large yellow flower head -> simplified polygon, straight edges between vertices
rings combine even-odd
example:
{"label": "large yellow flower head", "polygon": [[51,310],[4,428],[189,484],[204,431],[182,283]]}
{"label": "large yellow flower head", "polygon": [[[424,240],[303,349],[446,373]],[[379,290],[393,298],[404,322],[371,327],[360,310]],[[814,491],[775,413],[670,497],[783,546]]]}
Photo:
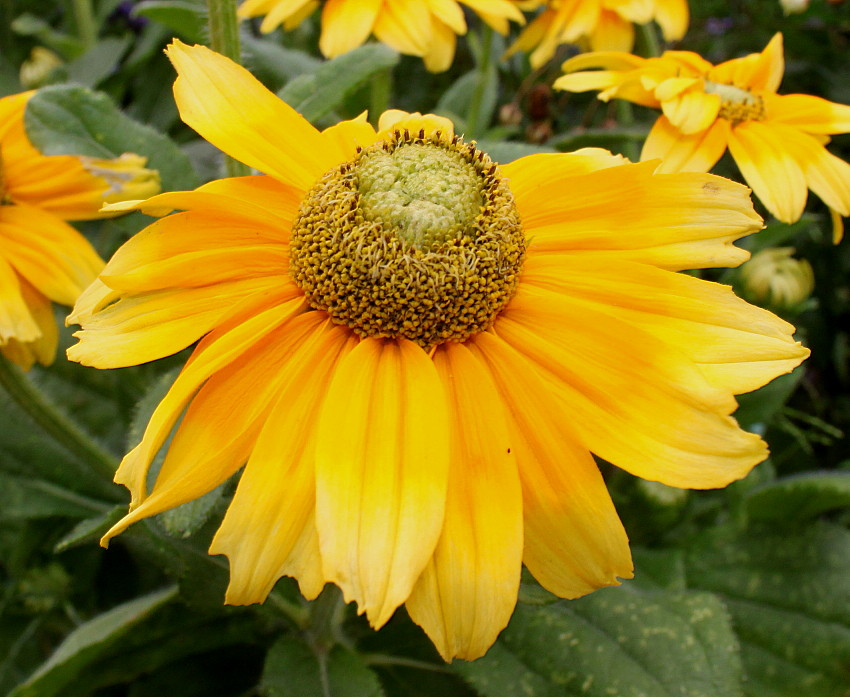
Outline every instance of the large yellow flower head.
{"label": "large yellow flower head", "polygon": [[567,43],[587,44],[594,51],[631,51],[634,45],[634,24],[646,24],[654,20],[660,26],[665,40],[674,41],[682,38],[687,31],[689,20],[688,0],[535,0],[531,0],[531,5],[544,6],[543,11],[526,27],[510,50],[511,54],[520,51],[529,52],[532,66],[538,67],[552,58],[558,46]]}
{"label": "large yellow flower head", "polygon": [[128,154],[116,160],[102,160],[69,156],[44,156],[29,142],[24,127],[24,111],[33,91],[0,98],[0,354],[28,370],[36,361],[48,365],[55,356],[58,336],[50,301],[72,306],[82,291],[94,280],[104,263],[84,237],[64,221],[93,219],[104,216],[99,212],[103,203],[127,198],[128,185],[131,197],[150,196],[159,190],[157,173],[143,169],[144,159]]}
{"label": "large yellow flower head", "polygon": [[[601,150],[528,156],[502,167],[457,135],[447,119],[393,111],[383,114],[377,131],[361,118],[318,131],[239,66],[207,49],[175,43],[167,50],[178,72],[174,95],[183,119],[218,148],[266,174],[214,181],[194,191],[162,194],[132,207],[162,217],[123,246],[79,301],[70,319],[83,325],[70,358],[105,369],[156,360],[199,341],[185,367],[155,411],[141,441],[122,461],[115,479],[132,490],[131,512],[104,537],[107,541],[132,523],[196,498],[246,467],[210,551],[230,557],[229,603],[262,602],[281,575],[295,576],[308,599],[332,582],[379,628],[402,603],[446,659],[484,654],[513,612],[523,563],[546,589],[569,599],[632,576],[628,541],[591,452],[641,477],[680,487],[719,487],[743,476],[768,453],[764,442],[735,423],[735,396],[794,368],[807,354],[785,321],[736,297],[729,288],[675,272],[682,269],[737,265],[749,256],[731,242],[761,227],[744,186],[707,174],[659,174],[654,163],[634,164]],[[147,491],[148,468],[180,419],[152,489]]]}
{"label": "large yellow flower head", "polygon": [[657,58],[645,59],[625,53],[595,53],[574,57],[562,66],[568,74],[558,79],[554,87],[574,91],[600,90],[599,99],[619,98],[663,110],[644,144],[641,160],[662,159],[660,172],[709,171],[728,148],[748,184],[774,217],[789,224],[799,219],[804,209],[809,188],[835,212],[835,242],[841,240],[841,216],[850,216],[850,165],[826,150],[829,134],[850,132],[850,107],[805,94],[777,95],[784,70],[782,35],[777,33],[763,51],[714,66],[692,52],[670,51]]}
{"label": "large yellow flower head", "polygon": [[[428,70],[435,72],[445,71],[452,65],[456,47],[456,36],[466,34],[467,26],[461,4],[471,8],[498,33],[507,34],[510,19],[522,23],[524,18],[514,0],[327,0],[322,4],[320,48],[325,57],[332,58],[347,52],[363,44],[371,35],[402,53],[422,57]],[[263,16],[261,31],[270,32],[282,24],[285,29],[292,29],[313,13],[320,4],[317,0],[245,0],[239,7],[239,15],[244,18]]]}

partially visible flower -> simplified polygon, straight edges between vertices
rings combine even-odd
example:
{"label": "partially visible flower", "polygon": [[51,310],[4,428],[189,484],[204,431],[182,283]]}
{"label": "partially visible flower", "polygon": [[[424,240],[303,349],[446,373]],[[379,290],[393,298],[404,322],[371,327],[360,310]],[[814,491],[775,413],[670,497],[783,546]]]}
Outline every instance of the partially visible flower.
{"label": "partially visible flower", "polygon": [[794,258],[795,249],[791,247],[778,247],[761,250],[741,267],[741,281],[745,297],[751,301],[768,308],[781,311],[799,308],[812,293],[815,281],[813,269],[807,260]]}
{"label": "partially visible flower", "polygon": [[592,51],[631,51],[634,44],[634,24],[645,24],[655,20],[661,28],[665,40],[670,41],[681,39],[687,31],[689,16],[687,0],[536,0],[536,6],[544,6],[543,11],[524,29],[517,40],[508,51],[508,55],[521,51],[530,53],[530,61],[533,67],[538,67],[552,58],[558,46],[566,43],[587,44]]}
{"label": "partially visible flower", "polygon": [[20,83],[26,88],[40,87],[48,82],[54,70],[63,65],[62,59],[54,52],[44,46],[37,46],[32,49],[29,57],[22,64],[19,73]]}
{"label": "partially visible flower", "polygon": [[155,194],[159,189],[157,174],[143,168],[145,160],[135,155],[125,155],[115,160],[98,160],[68,156],[45,156],[33,147],[26,135],[23,120],[26,104],[33,92],[0,98],[0,352],[7,358],[27,370],[36,362],[49,365],[55,355],[58,336],[50,301],[72,306],[80,294],[94,279],[104,263],[83,236],[64,221],[92,219],[115,214],[99,212],[105,202]]}
{"label": "partially visible flower", "polygon": [[[497,32],[507,34],[510,19],[524,24],[524,18],[514,0],[328,0],[322,5],[320,49],[325,57],[332,58],[347,52],[361,45],[372,35],[382,42],[404,54],[422,57],[428,70],[432,72],[442,72],[450,67],[454,58],[457,35],[466,34],[467,26],[460,3],[469,7]],[[281,25],[288,30],[297,26],[319,6],[318,0],[246,0],[239,6],[239,15],[243,18],[262,16],[261,31],[269,33]]]}
{"label": "partially visible flower", "polygon": [[[663,110],[643,146],[641,160],[661,159],[661,172],[709,171],[728,148],[745,179],[771,214],[787,224],[799,219],[805,207],[809,188],[840,216],[850,216],[850,165],[825,150],[829,134],[850,132],[850,107],[805,94],[777,95],[784,70],[782,35],[777,33],[763,51],[714,66],[692,52],[668,51],[658,58],[644,59],[630,54],[614,52],[580,55],[566,62],[563,68],[568,74],[555,81],[555,88],[573,91],[600,90],[599,99],[619,98]],[[841,239],[841,220],[833,227],[836,241]]]}
{"label": "partially visible flower", "polygon": [[[659,174],[652,163],[636,164],[597,149],[525,157],[502,167],[456,134],[449,119],[394,111],[383,113],[377,131],[361,117],[319,132],[242,68],[209,50],[175,42],[167,51],[178,72],[174,96],[183,119],[207,140],[265,175],[227,179],[117,207],[163,216],[125,244],[79,300],[69,321],[83,325],[68,357],[100,369],[140,364],[198,345],[115,477],[132,491],[130,513],[105,534],[104,543],[133,523],[205,494],[246,466],[210,552],[228,556],[232,575],[225,600],[236,605],[263,601],[281,575],[295,576],[308,599],[332,582],[379,628],[402,603],[445,657],[475,658],[486,651],[513,613],[523,562],[543,586],[561,597],[577,597],[633,574],[627,540],[591,451],[643,478],[685,488],[711,488],[742,477],[768,453],[763,440],[737,426],[734,397],[794,368],[809,352],[792,339],[793,326],[735,296],[730,288],[675,272],[683,269],[738,265],[749,256],[731,242],[762,227],[745,187],[709,174]],[[150,492],[147,485],[152,460],[176,428]]]}
{"label": "partially visible flower", "polygon": [[810,0],[779,0],[785,15],[801,13],[806,11],[810,4]]}

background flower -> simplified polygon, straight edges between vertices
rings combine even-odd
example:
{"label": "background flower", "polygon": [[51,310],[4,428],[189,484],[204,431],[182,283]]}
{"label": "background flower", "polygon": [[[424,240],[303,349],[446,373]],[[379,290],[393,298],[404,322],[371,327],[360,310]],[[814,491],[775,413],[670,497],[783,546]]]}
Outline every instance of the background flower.
{"label": "background flower", "polygon": [[83,236],[64,221],[89,219],[110,215],[99,212],[104,202],[123,200],[126,190],[137,196],[153,195],[159,188],[156,173],[143,169],[144,159],[131,154],[114,161],[68,156],[44,156],[31,145],[24,130],[24,111],[31,92],[0,98],[0,353],[27,370],[35,361],[48,365],[55,356],[58,335],[53,316],[51,301],[71,306],[85,287],[91,283],[104,263]]}
{"label": "background flower", "polygon": [[[573,91],[600,90],[600,99],[620,98],[663,110],[643,146],[641,160],[661,159],[661,171],[709,171],[728,148],[748,184],[770,212],[783,223],[797,222],[804,209],[809,188],[842,217],[850,214],[850,165],[825,150],[831,134],[850,132],[850,107],[804,94],[777,95],[784,70],[782,36],[778,33],[763,51],[713,66],[692,52],[667,52],[659,58],[645,59],[622,53],[601,53],[579,56],[564,63],[566,74],[555,83],[556,88]],[[835,226],[835,242],[840,241],[842,228],[840,219]],[[585,72],[588,67],[602,70]]]}
{"label": "background flower", "polygon": [[509,53],[528,52],[533,67],[538,67],[553,57],[558,46],[567,43],[588,45],[592,51],[631,51],[634,45],[634,24],[645,24],[654,20],[661,27],[665,40],[674,41],[682,38],[687,30],[689,18],[687,0],[538,0],[536,6],[545,8],[522,32],[519,38],[510,49]]}
{"label": "background flower", "polygon": [[[448,70],[454,58],[457,35],[466,34],[467,26],[460,3],[470,8],[499,33],[507,34],[509,19],[521,23],[525,20],[513,0],[329,0],[322,5],[320,49],[325,56],[331,58],[347,52],[363,44],[371,35],[402,53],[422,57],[429,71],[438,72]],[[243,18],[262,16],[261,30],[268,33],[281,25],[286,29],[292,29],[309,16],[320,4],[313,0],[244,0],[238,11]]]}

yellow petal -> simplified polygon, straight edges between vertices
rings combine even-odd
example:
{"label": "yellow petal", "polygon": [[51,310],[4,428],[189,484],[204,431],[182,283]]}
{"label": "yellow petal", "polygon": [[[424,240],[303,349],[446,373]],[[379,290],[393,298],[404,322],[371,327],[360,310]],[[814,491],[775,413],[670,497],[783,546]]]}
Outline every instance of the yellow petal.
{"label": "yellow petal", "polygon": [[133,237],[118,250],[100,276],[101,280],[112,289],[135,294],[160,291],[172,288],[187,288],[213,285],[222,282],[273,275],[284,276],[289,265],[288,247],[274,240],[263,239],[264,228],[243,220],[211,215],[206,211],[191,211],[175,214],[158,220]]}
{"label": "yellow petal", "polygon": [[[676,174],[654,174],[655,162],[616,166],[575,177],[554,177],[531,186],[521,179],[526,175],[520,165],[503,168],[512,174],[511,185],[524,226],[531,241],[529,253],[563,251],[604,253],[675,269],[737,265],[748,258],[748,253],[731,245],[735,239],[761,228],[761,219],[754,213],[747,188],[713,175],[692,173]],[[571,157],[567,154],[554,157]]]}
{"label": "yellow petal", "polygon": [[461,35],[466,34],[467,27],[462,8],[458,5],[457,0],[426,0],[430,11],[434,16],[437,19],[454,33]]}
{"label": "yellow petal", "polygon": [[104,206],[107,211],[123,211],[138,210],[152,216],[164,216],[174,210],[201,210],[217,217],[243,219],[255,221],[259,225],[264,225],[264,235],[277,240],[289,242],[289,228],[297,213],[303,193],[281,183],[269,176],[256,175],[243,177],[214,180],[192,191],[167,192],[141,201],[129,201]]}
{"label": "yellow petal", "polygon": [[434,18],[432,22],[432,39],[429,48],[423,56],[425,66],[428,71],[436,73],[443,72],[449,68],[454,60],[456,45],[456,34],[449,26]]}
{"label": "yellow petal", "polygon": [[767,117],[771,122],[783,123],[807,132],[817,134],[830,134],[850,132],[850,106],[836,103],[814,96],[801,94],[781,95],[766,94],[764,98]]}
{"label": "yellow petal", "polygon": [[667,101],[662,101],[662,109],[664,114],[673,126],[686,135],[698,133],[706,130],[714,123],[718,116],[721,104],[721,99],[719,95],[706,93],[699,89],[693,89],[682,93],[675,98]]}
{"label": "yellow petal", "polygon": [[322,136],[329,147],[334,147],[338,150],[340,161],[349,161],[354,159],[359,148],[365,148],[377,141],[377,135],[374,128],[367,122],[365,112],[357,118],[340,122],[322,131]]}
{"label": "yellow petal", "polygon": [[347,52],[361,45],[369,38],[383,5],[383,0],[359,0],[355,3],[348,0],[328,0],[325,4],[322,11],[322,28],[320,40],[320,49],[325,57],[332,58]]}
{"label": "yellow petal", "polygon": [[226,58],[202,46],[189,47],[176,39],[166,50],[179,75],[174,85],[174,95],[182,119],[208,141],[236,159],[301,190],[308,190],[321,175],[337,164],[316,129],[300,115],[270,92],[245,69]]}
{"label": "yellow petal", "polygon": [[22,285],[24,281],[11,265],[0,254],[0,346],[5,344],[13,338],[20,342],[30,342],[38,339],[41,334],[40,329],[32,314],[23,294]]}
{"label": "yellow petal", "polygon": [[523,284],[495,325],[496,333],[534,365],[572,417],[578,435],[587,449],[640,477],[690,489],[720,487],[746,475],[752,467],[767,456],[767,447],[757,435],[742,431],[729,413],[736,407],[734,397],[708,382],[702,372],[683,354],[640,328],[628,325],[610,313],[599,311],[569,297]]}
{"label": "yellow petal", "polygon": [[295,576],[299,581],[303,594],[309,598],[317,596],[325,583],[315,524],[315,465],[316,425],[323,398],[339,360],[354,344],[349,332],[329,322],[323,314],[313,312],[298,319],[313,332],[292,350],[279,370],[282,378],[274,406],[264,424],[223,522],[212,543],[210,553],[228,555],[232,573],[225,601],[232,604],[262,602],[282,575]]}
{"label": "yellow petal", "polygon": [[[25,370],[29,370],[35,362],[45,365],[50,365],[55,357],[59,336],[51,302],[28,283],[25,279],[18,277],[20,284],[20,293],[30,317],[35,322],[40,334],[32,340],[22,340],[15,336],[4,340],[4,322],[8,322],[9,310],[5,305],[6,300],[0,279],[0,338],[0,352],[9,360]],[[0,257],[0,267],[4,263]]]}
{"label": "yellow petal", "polygon": [[41,293],[54,301],[67,305],[72,305],[85,288],[92,282],[103,267],[104,263],[91,245],[79,232],[56,216],[26,204],[4,205],[0,214],[0,248],[5,259]]}
{"label": "yellow petal", "polygon": [[402,131],[407,130],[413,134],[423,129],[426,134],[440,132],[450,137],[454,134],[454,125],[449,119],[431,114],[423,115],[417,112],[413,113],[393,109],[383,112],[379,120],[379,130],[378,137],[385,138],[393,131]]}
{"label": "yellow petal", "polygon": [[409,55],[424,56],[428,51],[433,37],[432,18],[425,3],[420,0],[393,0],[393,2],[385,3],[374,25],[374,34],[382,42],[401,52]]}
{"label": "yellow petal", "polygon": [[439,378],[429,356],[417,345],[407,340],[385,340],[366,338],[338,365],[320,417],[316,452],[317,474],[317,522],[325,577],[340,586],[347,601],[356,600],[360,612],[365,612],[372,626],[381,627],[407,598],[415,582],[431,557],[443,524],[449,455],[447,406]]}
{"label": "yellow petal", "polygon": [[674,347],[696,364],[713,385],[732,394],[748,392],[793,369],[808,355],[808,350],[793,341],[794,327],[774,315],[735,296],[729,287],[681,274],[675,274],[647,266],[603,257],[547,254],[527,259],[522,282],[599,305],[589,312],[607,312]]}
{"label": "yellow petal", "polygon": [[281,275],[223,282],[212,286],[170,289],[123,297],[84,318],[83,328],[73,335],[79,339],[79,343],[70,347],[67,353],[69,359],[94,367],[105,368],[124,367],[143,363],[170,355],[187,347],[219,325],[225,316],[247,298],[269,296],[279,288],[291,297],[300,293]]}
{"label": "yellow petal", "polygon": [[687,0],[655,0],[655,20],[661,28],[665,40],[670,42],[679,40],[686,34],[689,22],[689,9]]}
{"label": "yellow petal", "polygon": [[[254,314],[248,309],[201,342],[171,388],[152,414],[141,442],[124,457],[115,475],[115,481],[127,487],[131,494],[130,513],[109,530],[101,541],[102,545],[136,521],[197,497],[218,485],[245,462],[258,429],[257,419],[268,407],[281,375],[265,372],[263,360],[272,361],[272,366],[286,358],[286,348],[297,344],[311,329],[308,319],[294,321],[292,327],[283,326],[302,307],[299,301],[289,301]],[[218,396],[207,389],[206,398],[215,407],[216,400],[225,403],[207,415],[201,414],[193,430],[207,418],[220,425],[214,444],[203,441],[190,442],[168,455],[151,494],[147,494],[147,478],[150,465],[188,403],[211,377],[222,391]],[[258,386],[262,394],[252,395],[239,386],[238,378],[247,375],[252,386]],[[220,457],[216,447],[231,436],[234,447],[225,446],[227,457]],[[241,390],[240,409],[233,411],[233,401],[226,401]],[[221,429],[220,418],[235,420],[227,428]],[[195,412],[203,407],[204,397]]]}
{"label": "yellow petal", "polygon": [[495,335],[483,332],[470,340],[470,348],[486,363],[511,414],[512,445],[516,454],[522,484],[525,527],[524,562],[536,579],[548,590],[562,597],[575,598],[602,587],[619,584],[617,577],[628,578],[632,577],[632,566],[627,537],[596,464],[570,426],[572,419],[552,397],[550,389],[528,366],[526,360]]}
{"label": "yellow petal", "polygon": [[634,45],[634,28],[632,22],[622,18],[619,14],[603,9],[599,17],[599,21],[590,36],[591,51],[617,51],[630,52]]}
{"label": "yellow petal", "polygon": [[765,122],[744,122],[731,130],[729,137],[729,150],[744,178],[767,209],[779,220],[786,223],[796,222],[802,214],[807,198],[807,185],[806,178],[800,166],[786,149],[778,131]]}
{"label": "yellow petal", "polygon": [[444,526],[432,560],[419,578],[406,604],[410,617],[425,630],[445,660],[457,657],[473,660],[484,654],[508,622],[516,602],[519,585],[523,544],[521,488],[502,401],[482,363],[461,344],[450,342],[437,347],[434,362],[447,393],[451,416],[451,459]]}
{"label": "yellow petal", "polygon": [[663,114],[654,124],[644,144],[641,154],[641,161],[662,160],[657,171],[666,173],[679,172],[709,172],[726,151],[731,125],[726,119],[718,119],[706,130],[688,135],[684,134],[671,123]]}
{"label": "yellow petal", "polygon": [[809,188],[832,209],[845,216],[850,215],[850,164],[828,152],[813,136],[793,128],[774,125],[773,127],[784,146],[803,170]]}

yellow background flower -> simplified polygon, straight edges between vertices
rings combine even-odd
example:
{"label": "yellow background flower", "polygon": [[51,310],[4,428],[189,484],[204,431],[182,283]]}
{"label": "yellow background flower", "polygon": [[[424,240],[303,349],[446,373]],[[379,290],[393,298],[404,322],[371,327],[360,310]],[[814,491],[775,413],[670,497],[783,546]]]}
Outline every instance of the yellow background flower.
{"label": "yellow background flower", "polygon": [[104,263],[84,237],[64,221],[91,219],[113,214],[98,212],[104,202],[121,200],[127,184],[133,184],[131,191],[135,196],[150,196],[159,190],[156,174],[142,168],[144,159],[129,154],[116,161],[68,156],[44,156],[32,146],[24,130],[24,110],[32,92],[0,98],[0,353],[27,370],[37,361],[48,365],[54,358],[58,337],[50,301],[72,306],[84,288],[92,282]]}
{"label": "yellow background flower", "polygon": [[634,24],[645,24],[652,21],[659,23],[666,41],[680,40],[687,31],[689,20],[687,0],[538,0],[535,4],[545,8],[523,31],[518,39],[510,49],[509,54],[521,51],[530,53],[530,60],[533,67],[538,67],[550,59],[559,45],[567,43],[586,43],[592,51],[631,51],[634,44]]}
{"label": "yellow background flower", "polygon": [[[675,272],[680,269],[737,265],[749,256],[731,242],[761,227],[744,187],[708,174],[663,174],[600,150],[530,156],[501,167],[455,136],[447,119],[393,111],[383,114],[377,131],[361,117],[319,132],[240,67],[205,48],[176,43],[168,51],[178,73],[174,96],[183,119],[208,140],[265,175],[214,181],[194,191],[161,194],[147,201],[117,206],[163,216],[123,246],[79,301],[69,320],[83,325],[69,358],[101,368],[132,365],[167,356],[199,341],[189,361],[153,414],[141,442],[123,459],[115,479],[132,491],[131,511],[104,537],[104,542],[137,521],[202,495],[247,465],[210,551],[230,557],[229,603],[262,602],[281,575],[295,576],[308,599],[332,582],[379,628],[402,603],[445,657],[475,658],[486,651],[513,613],[523,562],[545,588],[562,597],[574,598],[633,574],[628,543],[591,451],[641,477],[680,487],[719,487],[741,477],[766,456],[766,444],[732,419],[738,395],[794,368],[807,354],[784,321],[735,297],[729,288]],[[390,253],[421,221],[454,213],[456,177],[431,176],[445,165],[487,189],[481,211],[437,247],[446,280],[430,295],[420,278],[434,270],[419,245],[402,243],[400,259]],[[501,253],[512,295],[462,339],[423,338],[415,324],[441,301],[436,318],[454,313],[454,327],[477,321],[480,305],[445,289],[489,287],[486,264]],[[382,190],[376,205],[426,182],[431,188],[367,219],[368,185]],[[467,256],[469,264],[450,266],[450,250],[472,251],[492,238],[504,241],[496,256]],[[146,486],[152,460],[182,417],[151,491]],[[405,305],[415,308],[398,333],[381,331]],[[379,235],[378,256],[345,246]],[[374,294],[355,286],[352,279],[364,273],[374,278]]]}
{"label": "yellow background flower", "polygon": [[[850,107],[805,94],[777,95],[784,70],[782,37],[778,33],[763,51],[714,66],[692,52],[668,51],[659,58],[644,59],[624,53],[595,53],[575,57],[564,64],[567,74],[556,81],[555,88],[573,91],[600,90],[599,99],[620,98],[663,110],[643,146],[641,160],[661,158],[661,171],[709,171],[728,148],[748,184],[773,216],[788,224],[799,219],[805,207],[809,188],[840,216],[850,215],[850,165],[825,150],[831,134],[850,132]],[[841,240],[841,219],[836,220],[834,241]]]}
{"label": "yellow background flower", "polygon": [[[507,33],[509,20],[524,22],[523,16],[513,0],[328,0],[322,5],[320,49],[326,57],[333,58],[362,45],[371,35],[402,53],[422,57],[428,70],[441,73],[449,68],[454,58],[457,35],[466,34],[467,26],[460,3],[470,8],[499,33]],[[244,18],[263,16],[261,27],[262,32],[270,32],[282,24],[285,29],[292,29],[311,14],[320,4],[313,0],[246,0],[239,6],[239,15]]]}

